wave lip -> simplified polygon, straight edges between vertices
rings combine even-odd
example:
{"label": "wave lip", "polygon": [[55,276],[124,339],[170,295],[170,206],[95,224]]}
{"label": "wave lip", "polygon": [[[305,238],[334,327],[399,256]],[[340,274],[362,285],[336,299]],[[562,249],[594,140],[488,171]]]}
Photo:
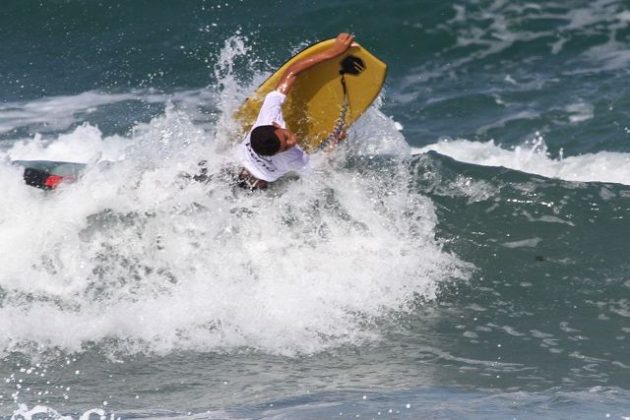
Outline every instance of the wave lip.
{"label": "wave lip", "polygon": [[492,140],[485,142],[476,142],[463,139],[442,141],[420,148],[412,148],[412,154],[419,154],[434,151],[462,162],[485,166],[503,167],[524,172],[568,181],[587,182],[606,182],[630,185],[630,153],[604,151],[568,157],[551,158],[543,139],[539,137],[533,143],[517,146],[509,150],[503,148]]}

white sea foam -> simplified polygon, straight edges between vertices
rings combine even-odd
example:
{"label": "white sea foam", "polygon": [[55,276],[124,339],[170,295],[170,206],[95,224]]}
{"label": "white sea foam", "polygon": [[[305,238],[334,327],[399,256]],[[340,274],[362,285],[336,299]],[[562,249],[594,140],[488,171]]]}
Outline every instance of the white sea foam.
{"label": "white sea foam", "polygon": [[128,100],[137,99],[134,94],[104,94],[97,92],[85,92],[78,95],[51,97],[28,102],[19,102],[7,103],[0,105],[0,133],[12,130],[19,127],[31,124],[46,124],[51,130],[68,128],[76,119],[73,115],[79,111],[92,112],[99,106]]}
{"label": "white sea foam", "polygon": [[592,104],[590,104],[581,102],[568,105],[565,110],[569,115],[569,121],[572,123],[577,123],[585,121],[594,118],[594,108]]}
{"label": "white sea foam", "polygon": [[[436,217],[431,200],[409,189],[404,168],[363,169],[364,174],[343,167],[344,156],[358,154],[408,154],[408,147],[393,121],[372,108],[358,123],[336,161],[317,156],[314,171],[298,180],[283,182],[264,194],[236,191],[218,176],[207,184],[191,183],[178,177],[181,171],[195,172],[199,159],[206,159],[209,172],[216,174],[232,160],[232,134],[225,118],[212,128],[198,126],[188,112],[168,105],[164,114],[136,127],[129,136],[104,136],[96,127],[84,124],[50,142],[40,138],[21,140],[0,152],[0,197],[0,285],[3,294],[0,309],[0,354],[37,347],[79,351],[88,343],[125,352],[147,351],[161,353],[186,349],[213,351],[245,347],[278,354],[311,353],[342,344],[359,343],[379,336],[373,321],[394,311],[405,311],[417,296],[433,297],[438,283],[453,276],[466,276],[467,267],[455,256],[445,252],[434,238]],[[12,159],[48,159],[78,161],[113,161],[108,165],[91,164],[76,184],[63,185],[52,193],[24,186],[19,168],[6,163]],[[236,93],[215,101],[228,113],[243,99],[244,89],[227,81],[224,85]]]}
{"label": "white sea foam", "polygon": [[97,91],[89,91],[74,95],[47,97],[41,99],[29,101],[6,102],[0,105],[0,134],[24,127],[33,126],[39,129],[45,129],[48,133],[69,129],[73,124],[80,123],[86,115],[94,113],[101,107],[131,101],[136,101],[146,104],[155,104],[178,103],[181,107],[197,117],[193,105],[214,105],[214,97],[209,89],[179,91],[167,93],[160,92],[153,89],[136,89],[126,93],[109,93]]}
{"label": "white sea foam", "polygon": [[538,246],[538,244],[543,240],[540,238],[535,237],[537,238],[533,238],[517,241],[506,242],[502,243],[503,246],[507,248],[516,248],[529,247],[534,248]]}
{"label": "white sea foam", "polygon": [[412,149],[413,154],[425,153],[429,151],[434,151],[453,158],[459,161],[486,166],[499,166],[552,178],[557,178],[569,181],[598,182],[611,182],[630,185],[630,154],[615,152],[601,152],[560,158],[554,158],[549,155],[543,139],[539,137],[535,142],[515,147],[511,149],[504,148],[492,141],[484,142],[475,142],[463,139],[450,141],[445,140],[425,147]]}
{"label": "white sea foam", "polygon": [[[208,158],[211,171],[216,173],[228,157],[213,153],[212,142],[174,110],[145,127],[124,151],[125,159],[106,169],[91,168],[79,182],[49,194],[22,185],[18,169],[3,164],[1,194],[7,201],[0,211],[0,284],[8,294],[0,311],[0,328],[7,333],[0,338],[0,350],[20,350],[26,342],[78,351],[86,343],[118,339],[131,349],[165,352],[177,349],[214,349],[244,346],[280,353],[315,352],[331,346],[375,337],[369,321],[390,311],[403,310],[416,293],[431,297],[439,281],[458,272],[458,259],[443,252],[432,236],[436,220],[431,201],[376,173],[365,179],[350,171],[322,166],[309,176],[281,186],[282,191],[259,194],[234,193],[225,183],[178,185],[177,172],[193,169],[199,157]],[[35,142],[14,147],[20,158],[40,147],[36,157],[66,159],[57,149],[50,152]],[[118,154],[122,140],[105,138],[83,154],[109,153],[109,144]],[[59,140],[69,147],[87,132],[95,136],[94,127],[83,127]]]}

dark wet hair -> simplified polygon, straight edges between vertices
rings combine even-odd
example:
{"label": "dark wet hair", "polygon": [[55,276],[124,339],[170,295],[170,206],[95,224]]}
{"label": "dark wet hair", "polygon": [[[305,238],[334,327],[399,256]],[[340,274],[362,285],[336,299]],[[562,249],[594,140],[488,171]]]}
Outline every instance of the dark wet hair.
{"label": "dark wet hair", "polygon": [[281,144],[275,133],[276,127],[272,125],[257,126],[251,133],[250,138],[250,143],[254,152],[262,156],[271,156],[276,154],[280,150]]}

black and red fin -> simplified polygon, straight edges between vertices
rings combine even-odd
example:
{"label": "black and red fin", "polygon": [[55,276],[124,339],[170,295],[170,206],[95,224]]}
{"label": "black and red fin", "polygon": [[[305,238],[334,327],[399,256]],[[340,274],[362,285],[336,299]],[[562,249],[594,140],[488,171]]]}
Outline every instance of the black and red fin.
{"label": "black and red fin", "polygon": [[85,168],[85,164],[70,162],[44,161],[14,161],[14,163],[24,167],[23,178],[25,183],[30,186],[47,190],[53,190],[63,183],[71,183],[76,181],[81,171]]}

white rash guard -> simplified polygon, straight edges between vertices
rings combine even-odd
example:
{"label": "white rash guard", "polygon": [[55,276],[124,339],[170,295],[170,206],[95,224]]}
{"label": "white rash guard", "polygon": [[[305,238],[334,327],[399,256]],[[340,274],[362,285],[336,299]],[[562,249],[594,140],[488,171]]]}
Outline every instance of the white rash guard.
{"label": "white rash guard", "polygon": [[[264,181],[273,182],[288,172],[300,170],[309,164],[309,157],[307,153],[297,145],[283,152],[278,153],[272,156],[261,156],[254,152],[250,145],[251,129],[244,140],[238,148],[237,155],[239,161],[248,172],[255,177]],[[282,106],[287,96],[277,91],[272,91],[266,96],[256,121],[253,126],[252,130],[258,126],[271,125],[275,122],[283,128],[287,128],[282,113]]]}

